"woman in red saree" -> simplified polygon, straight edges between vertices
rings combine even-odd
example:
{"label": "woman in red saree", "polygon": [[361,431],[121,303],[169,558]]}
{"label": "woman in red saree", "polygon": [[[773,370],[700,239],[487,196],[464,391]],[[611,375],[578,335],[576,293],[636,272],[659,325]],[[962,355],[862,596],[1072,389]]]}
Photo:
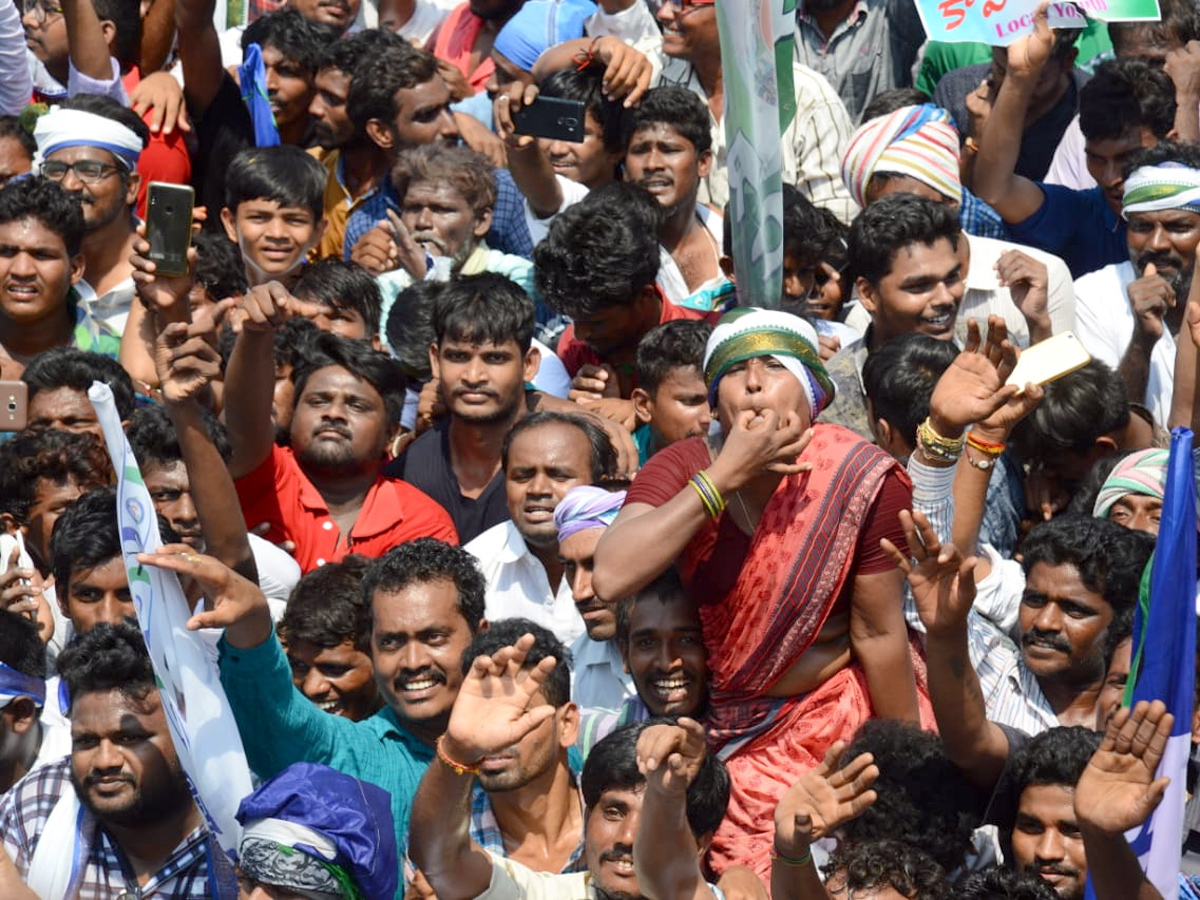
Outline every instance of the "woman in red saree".
{"label": "woman in red saree", "polygon": [[709,861],[717,873],[732,864],[747,864],[769,883],[774,808],[782,794],[801,774],[816,766],[832,743],[849,737],[871,715],[933,723],[927,697],[916,689],[921,658],[912,650],[902,612],[903,577],[880,548],[879,539],[902,537],[898,512],[911,506],[911,486],[902,468],[889,456],[844,428],[811,422],[832,398],[833,388],[818,355],[816,333],[803,319],[780,312],[742,308],[725,316],[708,341],[704,373],[723,433],[719,440],[696,438],[676,443],[652,457],[631,485],[624,507],[597,547],[593,582],[600,597],[627,597],[673,563],[698,601],[711,670],[709,732],[711,743],[729,766],[733,789],[727,816],[715,835]]}

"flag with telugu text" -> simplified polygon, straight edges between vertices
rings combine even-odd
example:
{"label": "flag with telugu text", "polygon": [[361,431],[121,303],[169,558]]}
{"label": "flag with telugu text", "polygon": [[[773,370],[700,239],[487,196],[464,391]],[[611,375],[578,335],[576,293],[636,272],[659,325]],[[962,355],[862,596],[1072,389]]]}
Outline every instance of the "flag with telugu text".
{"label": "flag with telugu text", "polygon": [[739,306],[779,308],[782,286],[783,247],[781,137],[794,116],[796,106],[792,72],[796,0],[717,0],[716,9],[721,45],[725,129],[730,196],[729,211]]}
{"label": "flag with telugu text", "polygon": [[237,726],[220,680],[216,657],[203,645],[201,635],[185,627],[192,612],[175,573],[141,565],[136,558],[137,553],[152,553],[161,546],[157,515],[120,421],[110,387],[95,381],[88,393],[97,414],[118,479],[117,508],[123,555],[137,620],[150,655],[172,739],[196,803],[212,835],[232,860],[236,854],[242,831],[235,815],[241,800],[252,791],[251,777]]}

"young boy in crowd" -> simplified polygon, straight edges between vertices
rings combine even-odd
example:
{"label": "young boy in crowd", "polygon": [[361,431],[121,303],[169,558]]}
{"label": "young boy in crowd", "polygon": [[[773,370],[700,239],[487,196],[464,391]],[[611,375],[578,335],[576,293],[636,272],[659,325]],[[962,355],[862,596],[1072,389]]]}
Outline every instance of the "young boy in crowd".
{"label": "young boy in crowd", "polygon": [[225,206],[221,211],[221,220],[226,234],[241,250],[245,263],[247,279],[251,287],[277,280],[291,289],[298,278],[310,250],[319,243],[325,227],[324,212],[325,170],[317,160],[298,147],[284,146],[242,150],[235,156],[226,173]]}
{"label": "young boy in crowd", "polygon": [[631,398],[638,425],[632,435],[639,454],[639,464],[643,464],[657,451],[678,440],[707,435],[711,419],[711,411],[702,371],[705,346],[712,329],[707,322],[695,320],[675,320],[657,326],[647,333],[638,344],[635,361],[638,386],[632,390]]}
{"label": "young boy in crowd", "polygon": [[337,563],[329,563],[305,575],[293,591],[278,627],[292,672],[293,685],[324,712],[357,721],[369,718],[382,704],[375,683],[370,654],[371,634],[370,605],[360,588],[370,560],[360,555],[352,555]]}

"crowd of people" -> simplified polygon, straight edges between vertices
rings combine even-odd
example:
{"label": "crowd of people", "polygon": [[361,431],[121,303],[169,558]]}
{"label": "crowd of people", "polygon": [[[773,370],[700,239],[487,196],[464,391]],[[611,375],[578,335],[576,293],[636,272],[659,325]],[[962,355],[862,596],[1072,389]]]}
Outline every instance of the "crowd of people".
{"label": "crowd of people", "polygon": [[[1161,699],[1128,705],[1135,608],[1161,525],[1171,428],[1200,424],[1200,9],[1193,0],[1161,0],[1161,20],[1051,29],[1043,3],[1031,32],[1005,47],[927,41],[913,0],[803,0],[794,7],[793,116],[781,130],[783,280],[779,297],[741,296],[734,264],[723,62],[714,0],[23,0],[0,3],[0,419],[0,708],[0,895],[7,900],[468,900],[812,900],[816,898],[1078,900],[1160,898],[1124,834],[1148,821],[1168,785],[1157,773],[1175,723]],[[179,579],[189,630],[219,678],[254,785],[238,806],[238,852],[223,846],[172,730],[179,708],[148,648],[130,585],[152,568]],[[114,468],[89,388],[106,383],[156,513],[163,548],[131,559],[121,530]],[[186,272],[170,275],[150,243],[152,182],[192,186],[195,200]],[[1177,892],[1200,897],[1200,714],[1196,714]],[[1009,384],[1022,351],[1071,334],[1091,360],[1044,383]],[[582,140],[526,134],[547,97],[582,109]]]}

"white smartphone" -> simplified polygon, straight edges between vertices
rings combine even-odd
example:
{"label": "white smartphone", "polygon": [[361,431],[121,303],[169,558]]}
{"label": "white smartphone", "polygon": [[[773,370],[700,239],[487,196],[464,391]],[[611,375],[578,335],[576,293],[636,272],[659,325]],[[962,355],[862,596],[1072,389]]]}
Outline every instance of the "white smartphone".
{"label": "white smartphone", "polygon": [[1083,368],[1091,361],[1091,356],[1073,332],[1067,331],[1055,335],[1022,351],[1015,367],[1006,382],[1007,385],[1016,385],[1019,389],[1018,394],[1023,393],[1025,385],[1029,383],[1043,385]]}

